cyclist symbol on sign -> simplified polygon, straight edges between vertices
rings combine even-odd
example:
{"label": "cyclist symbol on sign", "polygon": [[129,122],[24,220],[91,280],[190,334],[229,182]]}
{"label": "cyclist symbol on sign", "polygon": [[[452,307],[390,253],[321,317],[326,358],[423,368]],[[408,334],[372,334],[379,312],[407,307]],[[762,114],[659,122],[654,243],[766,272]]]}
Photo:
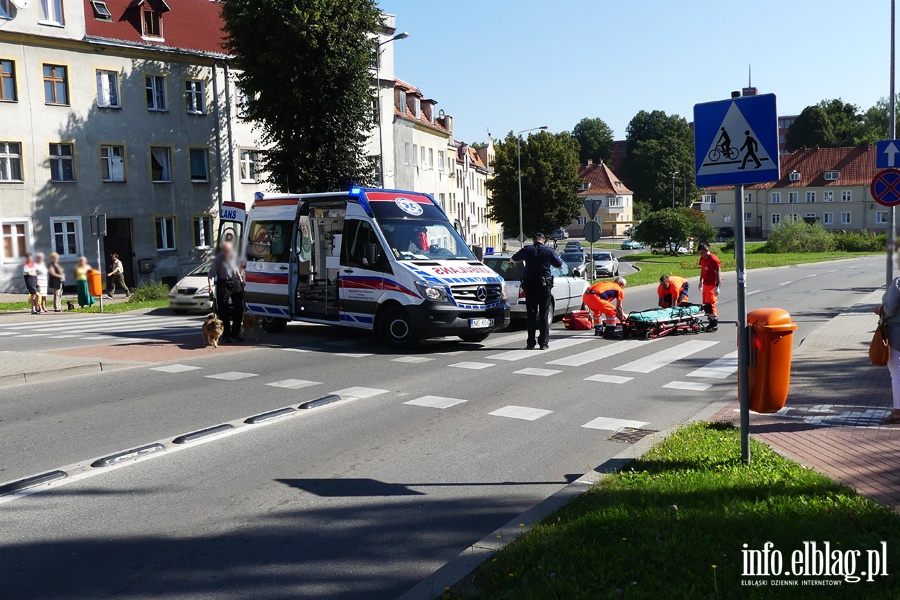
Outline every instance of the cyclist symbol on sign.
{"label": "cyclist symbol on sign", "polygon": [[716,143],[716,147],[711,150],[708,156],[711,162],[717,162],[724,158],[731,160],[735,160],[739,157],[740,153],[738,149],[731,146],[731,139],[725,127],[721,127],[721,135]]}

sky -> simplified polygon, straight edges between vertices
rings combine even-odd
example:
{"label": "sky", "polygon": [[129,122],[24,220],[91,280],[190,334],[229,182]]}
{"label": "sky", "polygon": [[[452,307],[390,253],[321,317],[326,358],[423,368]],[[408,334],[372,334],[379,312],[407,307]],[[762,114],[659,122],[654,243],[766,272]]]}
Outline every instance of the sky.
{"label": "sky", "polygon": [[661,110],[682,115],[690,121],[694,104],[728,98],[731,91],[747,86],[748,66],[752,64],[753,84],[762,93],[776,93],[779,115],[798,114],[804,107],[827,98],[839,98],[865,109],[889,94],[890,0],[755,0],[749,1],[665,0],[379,0],[382,10],[396,15],[398,31],[408,31],[411,37],[394,43],[396,76],[420,88],[454,119],[455,138],[473,142],[547,124],[551,131],[571,130],[582,117],[601,117],[613,128],[616,139],[623,139],[628,122],[638,110]]}

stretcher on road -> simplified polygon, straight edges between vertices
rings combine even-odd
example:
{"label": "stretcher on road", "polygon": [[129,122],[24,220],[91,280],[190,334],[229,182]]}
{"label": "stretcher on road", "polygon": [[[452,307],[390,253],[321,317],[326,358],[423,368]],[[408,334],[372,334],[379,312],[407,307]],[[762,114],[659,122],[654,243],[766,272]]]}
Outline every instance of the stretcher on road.
{"label": "stretcher on road", "polygon": [[683,306],[661,309],[652,309],[632,312],[628,314],[623,324],[623,337],[629,337],[648,340],[672,334],[687,333],[698,334],[702,329],[700,316],[702,311],[700,305],[687,305]]}

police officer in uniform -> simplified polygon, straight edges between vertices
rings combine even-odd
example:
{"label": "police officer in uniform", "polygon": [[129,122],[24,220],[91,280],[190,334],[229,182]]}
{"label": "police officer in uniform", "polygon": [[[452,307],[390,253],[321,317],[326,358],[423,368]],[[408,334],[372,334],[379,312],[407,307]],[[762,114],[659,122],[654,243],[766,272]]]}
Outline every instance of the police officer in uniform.
{"label": "police officer in uniform", "polygon": [[[535,233],[533,240],[533,245],[524,247],[512,256],[512,262],[525,262],[525,267],[522,285],[525,291],[525,297],[527,316],[527,328],[528,332],[527,349],[534,349],[538,344],[541,350],[549,349],[549,330],[552,316],[548,314],[553,284],[551,267],[561,268],[563,263],[557,253],[546,245],[546,236],[542,233]],[[535,333],[539,323],[540,333],[536,340]]]}

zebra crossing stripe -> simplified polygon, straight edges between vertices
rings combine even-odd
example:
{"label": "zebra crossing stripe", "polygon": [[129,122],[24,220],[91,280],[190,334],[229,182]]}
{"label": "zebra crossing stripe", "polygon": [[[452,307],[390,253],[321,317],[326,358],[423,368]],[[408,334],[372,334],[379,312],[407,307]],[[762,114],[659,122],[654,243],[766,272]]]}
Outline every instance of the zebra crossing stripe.
{"label": "zebra crossing stripe", "polygon": [[[512,362],[540,356],[533,350],[528,350],[522,349],[509,351],[487,357],[486,360],[499,360]],[[590,339],[575,337],[554,341],[550,346],[550,350],[553,351],[585,343],[590,341]]]}
{"label": "zebra crossing stripe", "polygon": [[702,392],[710,388],[712,384],[696,382],[673,381],[663,386],[663,388]]}
{"label": "zebra crossing stripe", "polygon": [[547,364],[551,365],[572,366],[576,367],[607,358],[654,343],[659,340],[642,341],[632,340],[627,340],[601,346],[597,348],[584,352],[548,362]]}
{"label": "zebra crossing stripe", "polygon": [[686,377],[717,379],[726,379],[738,370],[738,352],[735,351],[701,368],[695,370],[687,374]]}
{"label": "zebra crossing stripe", "polygon": [[582,428],[586,428],[602,430],[616,431],[625,427],[639,429],[644,427],[650,423],[634,420],[619,419],[604,417],[599,417],[581,426]]}
{"label": "zebra crossing stripe", "polygon": [[642,373],[649,373],[682,359],[702,351],[719,343],[716,341],[709,341],[691,340],[657,353],[649,355],[615,368],[614,370],[619,371]]}

